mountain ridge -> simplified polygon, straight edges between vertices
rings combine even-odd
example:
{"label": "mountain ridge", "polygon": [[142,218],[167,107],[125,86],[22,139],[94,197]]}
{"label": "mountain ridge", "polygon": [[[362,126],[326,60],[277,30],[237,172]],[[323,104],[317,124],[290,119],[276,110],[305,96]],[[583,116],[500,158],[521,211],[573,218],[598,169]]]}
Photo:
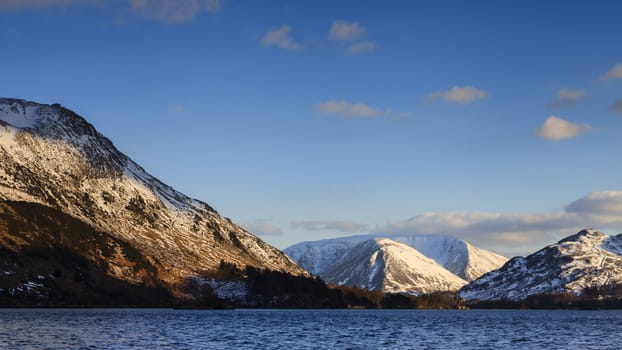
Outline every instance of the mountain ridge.
{"label": "mountain ridge", "polygon": [[577,233],[562,239],[556,243],[549,245],[526,257],[516,257],[512,259],[499,269],[494,270],[465,286],[460,291],[460,296],[467,300],[498,300],[519,301],[524,300],[531,296],[553,294],[568,294],[574,296],[580,296],[589,289],[615,289],[622,285],[622,234],[614,236],[609,236],[594,229],[584,229]]}
{"label": "mountain ridge", "polygon": [[[474,279],[473,272],[469,272],[468,260],[464,259],[460,264],[449,259],[457,255],[451,247],[457,247],[462,248],[464,253],[477,252],[487,255],[486,259],[492,260],[492,265],[500,266],[508,259],[496,253],[472,246],[470,243],[445,235],[409,234],[365,234],[310,241],[304,241],[287,247],[283,251],[311,273],[319,274],[325,264],[337,259],[347,250],[364,240],[376,238],[386,238],[406,244],[416,249],[426,256],[433,259],[453,273],[464,279],[470,280]],[[442,254],[450,251],[447,255]]]}
{"label": "mountain ridge", "polygon": [[360,242],[346,253],[342,259],[323,275],[327,281],[335,282],[339,285],[355,285],[371,291],[381,291],[393,293],[401,293],[422,294],[434,292],[455,291],[462,287],[466,282],[408,245],[385,238],[376,238]]}
{"label": "mountain ridge", "polygon": [[[448,236],[440,235],[378,235],[370,234],[302,242],[283,249],[292,259],[310,272],[325,279],[329,282],[338,283],[344,279],[343,274],[336,273],[336,266],[342,266],[345,258],[348,254],[355,255],[355,247],[365,241],[379,239],[385,239],[408,246],[426,258],[432,260],[447,272],[451,273],[462,280],[471,280],[486,272],[501,266],[507,259],[497,254],[474,247],[468,243]],[[417,286],[413,284],[410,289],[431,291],[436,289],[432,286]],[[348,280],[364,281],[364,276],[352,276]],[[417,274],[417,266],[412,265],[411,272],[405,274]],[[449,290],[440,284],[436,290]],[[362,282],[353,284],[364,287]]]}
{"label": "mountain ridge", "polygon": [[0,200],[37,203],[57,209],[129,243],[163,266],[158,276],[169,283],[178,283],[187,278],[218,267],[221,260],[243,267],[247,265],[299,275],[307,275],[305,271],[278,250],[221,216],[208,204],[188,197],[158,180],[120,151],[88,122],[77,114],[57,104],[47,105],[23,100],[2,98],[0,104]]}

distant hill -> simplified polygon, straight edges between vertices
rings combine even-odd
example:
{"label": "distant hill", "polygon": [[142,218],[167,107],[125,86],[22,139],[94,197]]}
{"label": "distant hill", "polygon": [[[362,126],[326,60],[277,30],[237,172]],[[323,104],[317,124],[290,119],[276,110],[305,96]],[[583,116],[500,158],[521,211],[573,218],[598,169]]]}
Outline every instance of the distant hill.
{"label": "distant hill", "polygon": [[487,272],[503,265],[508,259],[497,254],[473,246],[467,242],[443,235],[360,235],[347,237],[298,243],[284,250],[291,258],[312,273],[317,275],[332,283],[357,286],[371,290],[382,290],[388,292],[405,292],[424,293],[436,291],[457,291],[461,286]]}

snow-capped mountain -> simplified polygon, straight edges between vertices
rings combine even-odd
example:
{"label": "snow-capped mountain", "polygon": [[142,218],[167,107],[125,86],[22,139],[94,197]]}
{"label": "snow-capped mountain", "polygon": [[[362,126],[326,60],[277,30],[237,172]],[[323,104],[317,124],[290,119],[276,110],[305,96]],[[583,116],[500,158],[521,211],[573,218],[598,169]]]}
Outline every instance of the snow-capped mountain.
{"label": "snow-capped mountain", "polygon": [[[307,273],[278,250],[221,216],[207,204],[188,197],[156,179],[125,155],[115,148],[112,142],[96,131],[92,125],[73,112],[57,104],[47,105],[13,99],[0,99],[0,201],[37,203],[69,215],[132,246],[158,267],[158,278],[173,284],[218,266],[222,260],[242,267],[248,265],[299,275]],[[121,270],[112,269],[110,273],[121,279],[125,277]]]}
{"label": "snow-capped mountain", "polygon": [[622,284],[622,234],[611,237],[593,229],[586,229],[542,249],[526,257],[516,257],[512,259],[499,269],[490,272],[462,288],[460,292],[461,297],[467,300],[505,300],[518,301],[523,300],[532,295],[567,293],[579,296],[588,288],[612,287]]}
{"label": "snow-capped mountain", "polygon": [[464,241],[447,236],[439,235],[359,235],[347,237],[298,243],[285,249],[284,252],[300,265],[312,273],[325,278],[327,271],[331,270],[356,245],[363,241],[375,238],[386,238],[408,245],[427,257],[431,259],[459,277],[468,281],[474,280],[485,273],[498,268],[506,262],[507,258],[489,251],[475,247]]}
{"label": "snow-capped mountain", "polygon": [[434,261],[411,247],[405,244],[384,238],[385,239],[371,239],[360,242],[350,249],[339,261],[324,272],[322,276],[325,280],[341,285],[359,286],[368,290],[391,292],[427,293],[439,291],[456,291],[467,282],[445,269]]}

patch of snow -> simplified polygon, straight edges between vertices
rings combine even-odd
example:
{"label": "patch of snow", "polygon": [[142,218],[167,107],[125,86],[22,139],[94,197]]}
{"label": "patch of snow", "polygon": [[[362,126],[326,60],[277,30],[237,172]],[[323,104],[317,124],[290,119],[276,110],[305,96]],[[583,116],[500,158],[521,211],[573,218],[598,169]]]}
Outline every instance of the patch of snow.
{"label": "patch of snow", "polygon": [[210,286],[218,298],[232,300],[237,300],[244,301],[248,293],[245,281],[228,281],[218,280],[211,278],[204,278],[198,277],[194,279],[199,285],[206,285]]}
{"label": "patch of snow", "polygon": [[37,112],[38,108],[34,106],[29,105],[25,106],[26,107],[15,104],[13,105],[0,105],[0,120],[6,123],[15,128],[21,129],[28,128],[33,128],[39,119]]}
{"label": "patch of snow", "polygon": [[[24,283],[21,288],[25,289],[27,291],[38,288],[43,288],[44,286],[43,284],[31,281],[27,281],[29,282]],[[19,286],[18,289],[20,288]]]}

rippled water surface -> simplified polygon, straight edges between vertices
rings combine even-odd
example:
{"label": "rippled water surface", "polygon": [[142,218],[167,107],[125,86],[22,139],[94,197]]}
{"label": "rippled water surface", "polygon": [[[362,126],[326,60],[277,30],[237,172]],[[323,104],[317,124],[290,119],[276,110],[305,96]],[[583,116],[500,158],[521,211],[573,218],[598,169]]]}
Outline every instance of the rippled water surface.
{"label": "rippled water surface", "polygon": [[405,310],[247,310],[217,311],[117,309],[111,310],[88,309],[28,310],[0,309],[0,349],[237,349],[489,349],[517,348],[534,349],[620,349],[622,345],[622,311],[559,311],[479,310],[457,311]]}

